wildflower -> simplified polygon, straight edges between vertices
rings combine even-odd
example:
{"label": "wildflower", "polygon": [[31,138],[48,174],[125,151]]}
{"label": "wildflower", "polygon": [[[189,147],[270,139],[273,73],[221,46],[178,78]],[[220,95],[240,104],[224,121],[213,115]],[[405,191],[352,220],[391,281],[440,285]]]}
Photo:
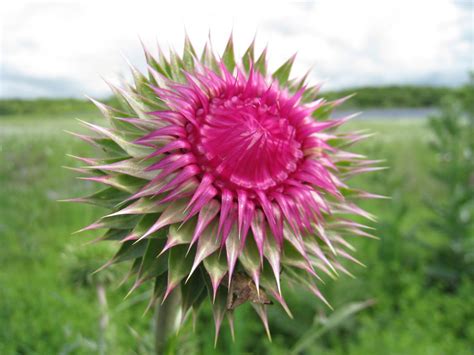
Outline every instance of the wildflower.
{"label": "wildflower", "polygon": [[87,165],[78,171],[90,174],[84,179],[106,184],[106,188],[90,196],[73,200],[98,204],[113,209],[111,213],[83,230],[104,228],[108,231],[99,239],[119,241],[119,252],[104,266],[128,260],[132,262],[130,276],[136,277],[132,290],[149,281],[155,283],[150,305],[158,300],[162,301],[175,291],[181,293],[183,315],[198,307],[207,293],[212,300],[217,334],[223,319],[242,303],[251,302],[268,332],[267,305],[276,300],[291,315],[282,295],[281,280],[289,279],[306,287],[327,304],[315,281],[322,272],[334,277],[339,272],[348,273],[341,261],[345,259],[359,263],[348,253],[353,249],[345,239],[346,235],[370,236],[365,226],[352,220],[350,214],[373,220],[372,215],[355,205],[353,199],[377,197],[368,193],[350,188],[345,182],[350,176],[377,169],[370,160],[342,149],[367,136],[355,133],[338,133],[336,129],[350,118],[328,119],[332,109],[346,99],[329,102],[319,98],[318,87],[305,84],[306,79],[288,80],[294,56],[271,75],[267,74],[266,49],[255,58],[253,42],[238,63],[235,59],[231,38],[221,58],[215,57],[208,43],[199,59],[190,42],[186,39],[182,57],[172,51],[168,59],[161,51],[157,60],[145,49],[148,68],[147,77],[132,67],[135,84],[124,88],[111,86],[120,106],[113,107],[94,101],[110,124],[108,128],[84,122],[95,136],[76,135],[104,151],[101,159],[78,158]]}

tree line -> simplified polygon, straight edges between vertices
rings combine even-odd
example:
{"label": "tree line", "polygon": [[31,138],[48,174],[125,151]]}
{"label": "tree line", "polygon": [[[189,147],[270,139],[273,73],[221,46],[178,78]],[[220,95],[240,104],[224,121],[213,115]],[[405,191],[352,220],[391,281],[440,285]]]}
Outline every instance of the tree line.
{"label": "tree line", "polygon": [[[423,86],[414,86],[404,85],[402,86],[364,87],[345,89],[342,90],[321,92],[321,96],[330,100],[340,98],[355,93],[355,95],[345,104],[346,108],[359,108],[363,109],[372,108],[406,108],[433,107],[438,105],[442,97],[457,92],[459,88]],[[0,116],[13,115],[46,114],[50,115],[80,112],[95,112],[96,108],[91,102],[85,99],[64,98],[15,99],[0,99]],[[111,102],[111,98],[105,98],[104,103]]]}

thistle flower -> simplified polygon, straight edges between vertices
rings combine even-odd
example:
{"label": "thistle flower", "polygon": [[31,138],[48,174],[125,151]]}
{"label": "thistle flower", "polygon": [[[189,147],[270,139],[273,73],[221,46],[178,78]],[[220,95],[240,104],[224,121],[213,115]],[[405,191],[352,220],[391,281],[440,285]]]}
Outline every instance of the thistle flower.
{"label": "thistle flower", "polygon": [[120,106],[113,107],[94,101],[109,123],[107,128],[83,122],[95,135],[74,134],[102,150],[102,158],[78,158],[87,165],[76,170],[89,175],[83,179],[106,184],[106,188],[92,195],[72,200],[102,205],[113,211],[82,230],[103,228],[108,230],[99,240],[119,241],[119,251],[105,266],[128,260],[132,262],[130,276],[136,278],[132,290],[149,281],[155,282],[150,307],[158,300],[163,301],[174,292],[180,292],[183,318],[192,309],[196,310],[208,294],[212,301],[217,334],[226,313],[231,320],[233,310],[242,303],[250,302],[262,320],[268,333],[267,305],[276,300],[291,315],[282,295],[281,280],[290,280],[307,288],[329,306],[316,285],[321,273],[334,277],[340,272],[349,273],[343,265],[342,259],[360,263],[348,253],[353,249],[344,237],[351,235],[371,237],[365,226],[351,219],[351,214],[373,220],[372,215],[355,205],[353,199],[378,197],[349,187],[345,181],[353,175],[379,169],[363,156],[345,151],[345,147],[368,136],[360,133],[337,133],[336,129],[350,118],[328,119],[332,109],[347,98],[330,102],[319,98],[318,87],[306,85],[306,78],[289,80],[294,55],[271,75],[267,74],[266,49],[256,59],[253,42],[238,63],[235,59],[231,37],[221,58],[217,58],[208,43],[199,59],[187,37],[182,57],[172,50],[168,59],[160,50],[158,60],[145,49],[148,66],[147,77],[132,67],[135,84],[122,87],[111,87]]}

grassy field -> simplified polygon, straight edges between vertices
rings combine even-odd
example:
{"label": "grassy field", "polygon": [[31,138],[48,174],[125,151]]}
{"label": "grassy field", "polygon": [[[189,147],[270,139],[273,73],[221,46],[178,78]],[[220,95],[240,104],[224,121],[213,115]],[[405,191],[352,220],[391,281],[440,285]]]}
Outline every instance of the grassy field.
{"label": "grassy field", "polygon": [[[97,235],[70,234],[93,221],[101,212],[90,206],[56,202],[57,200],[81,195],[93,189],[92,185],[76,179],[75,173],[61,167],[76,164],[67,154],[87,156],[90,152],[88,146],[66,134],[64,130],[79,130],[79,124],[70,117],[1,117],[0,125],[0,354],[89,354],[102,352],[108,354],[146,354],[151,352],[153,341],[150,330],[152,313],[143,316],[148,290],[142,289],[123,301],[129,285],[120,286],[117,278],[107,287],[108,309],[97,301],[97,282],[79,282],[114,252],[108,245],[86,245]],[[349,124],[350,128],[369,129],[379,134],[358,148],[375,159],[387,159],[388,171],[357,179],[356,184],[377,193],[389,195],[393,199],[367,203],[364,207],[379,216],[378,231],[381,240],[356,240],[357,257],[366,264],[367,269],[350,265],[356,279],[343,277],[336,282],[328,281],[322,288],[337,311],[349,303],[373,300],[375,304],[357,314],[344,324],[314,339],[308,339],[302,354],[472,354],[474,350],[474,286],[468,281],[462,283],[457,292],[446,292],[434,286],[427,287],[425,267],[430,257],[430,248],[425,247],[436,243],[436,236],[431,233],[427,224],[429,216],[424,200],[426,196],[446,198],[428,173],[435,162],[428,148],[429,134],[424,120],[405,119],[394,121],[354,121]],[[308,294],[291,291],[287,300],[297,320],[291,320],[276,306],[270,313],[273,341],[267,340],[258,320],[246,304],[236,316],[236,342],[231,341],[228,327],[224,326],[216,350],[213,345],[214,331],[209,308],[204,308],[194,334],[189,323],[180,336],[181,352],[188,354],[286,354],[300,342],[302,334],[316,334],[332,312]],[[111,320],[102,332],[100,322],[105,313]],[[92,118],[91,114],[78,115],[82,118]],[[109,283],[106,277],[98,283]]]}

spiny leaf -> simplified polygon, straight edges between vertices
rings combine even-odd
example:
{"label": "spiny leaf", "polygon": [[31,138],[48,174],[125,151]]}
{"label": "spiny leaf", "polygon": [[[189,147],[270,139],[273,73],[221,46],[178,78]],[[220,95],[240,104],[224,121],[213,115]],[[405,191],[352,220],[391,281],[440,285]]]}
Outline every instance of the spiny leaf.
{"label": "spiny leaf", "polygon": [[216,347],[222,322],[227,311],[227,289],[223,288],[220,288],[217,293],[215,301],[212,305],[212,308],[215,326],[215,336],[214,345]]}
{"label": "spiny leaf", "polygon": [[141,157],[145,157],[151,153],[152,153],[152,148],[132,143],[126,140],[118,133],[106,128],[99,126],[84,121],[80,121],[87,127],[103,136],[111,139],[118,145],[126,152],[133,157],[139,158]]}
{"label": "spiny leaf", "polygon": [[284,85],[287,83],[296,55],[294,55],[290,58],[284,63],[273,73],[272,77],[277,80],[281,84],[279,85]]}
{"label": "spiny leaf", "polygon": [[292,92],[296,92],[302,88],[304,86],[308,76],[309,76],[309,72],[307,72],[304,76],[298,79],[294,79],[289,82],[290,91]]}
{"label": "spiny leaf", "polygon": [[[260,282],[264,289],[272,296],[278,301],[290,318],[294,318],[291,312],[283,298],[276,282],[275,277],[272,272],[269,264],[265,261],[260,274]],[[279,274],[278,277],[279,279]]]}
{"label": "spiny leaf", "polygon": [[87,230],[111,228],[116,229],[131,229],[135,227],[139,219],[139,216],[130,215],[128,216],[106,216],[101,218],[87,227],[83,228],[81,231]]}
{"label": "spiny leaf", "polygon": [[162,298],[165,292],[167,283],[167,273],[162,273],[155,278],[154,285],[153,294],[152,296],[145,312],[149,309],[155,304],[158,299]]}
{"label": "spiny leaf", "polygon": [[105,172],[113,172],[127,175],[147,180],[151,180],[157,175],[156,171],[149,171],[145,170],[149,167],[149,163],[144,162],[142,159],[132,158],[130,159],[122,160],[114,163],[85,167],[88,169],[101,170]]}
{"label": "spiny leaf", "polygon": [[196,57],[197,59],[197,55],[187,34],[186,34],[185,38],[183,54],[183,61],[185,69],[189,71],[193,69],[194,69],[194,61]]}
{"label": "spiny leaf", "polygon": [[191,269],[194,257],[193,253],[187,254],[187,245],[179,245],[170,249],[168,257],[168,284],[166,292],[166,295],[174,289],[189,273]]}
{"label": "spiny leaf", "polygon": [[147,77],[144,76],[140,71],[130,64],[129,67],[130,67],[135,84],[135,89],[137,93],[138,94],[142,96],[147,98],[153,102],[156,100],[159,105],[161,102],[161,100],[158,100],[157,96],[150,86],[150,82]]}
{"label": "spiny leaf", "polygon": [[232,35],[231,35],[228,41],[225,49],[223,55],[222,59],[227,69],[232,73],[234,69],[236,64],[235,61],[234,48]]}
{"label": "spiny leaf", "polygon": [[[145,58],[147,63],[149,67],[162,75],[167,76],[167,72],[166,71],[149,51],[143,46],[143,49],[145,54]],[[153,76],[149,69],[149,77],[151,81],[153,80]],[[156,82],[152,84],[157,84]]]}
{"label": "spiny leaf", "polygon": [[268,322],[267,311],[267,306],[265,305],[252,303],[252,306],[261,319],[265,329],[268,338],[271,343],[272,339]]}
{"label": "spiny leaf", "polygon": [[184,75],[181,69],[185,69],[183,60],[181,58],[174,50],[171,50],[170,52],[171,70],[172,76],[175,81],[181,82],[185,82],[186,80]]}
{"label": "spiny leaf", "polygon": [[182,284],[181,289],[182,293],[182,297],[181,301],[183,313],[182,317],[183,321],[188,311],[193,305],[201,296],[204,291],[205,285],[205,281],[203,280],[200,272],[196,272],[186,283]]}
{"label": "spiny leaf", "polygon": [[[131,240],[137,240],[145,234],[156,221],[159,217],[159,214],[145,214],[137,224],[135,227],[127,237]],[[153,238],[159,235],[160,231],[156,232],[149,237]]]}
{"label": "spiny leaf", "polygon": [[285,272],[291,280],[296,280],[303,285],[304,285],[330,309],[333,310],[333,308],[325,298],[319,290],[313,281],[312,277],[305,271],[292,268],[285,268]]}
{"label": "spiny leaf", "polygon": [[120,216],[135,215],[139,215],[162,212],[167,206],[163,204],[160,204],[158,200],[150,198],[141,198],[124,208],[120,210],[109,215],[110,216]]}
{"label": "spiny leaf", "polygon": [[267,48],[265,48],[255,63],[254,68],[264,76],[266,76],[267,70],[267,62],[266,58]]}
{"label": "spiny leaf", "polygon": [[312,117],[315,118],[317,120],[325,120],[329,119],[331,114],[332,114],[334,107],[329,104],[330,103],[324,103],[326,104],[322,105],[314,111],[313,110]]}
{"label": "spiny leaf", "polygon": [[159,275],[161,272],[165,272],[167,269],[167,262],[166,258],[158,258],[156,257],[163,247],[165,243],[164,237],[160,238],[154,238],[148,239],[147,246],[146,250],[141,263],[138,273],[137,280],[143,280],[143,279]]}
{"label": "spiny leaf", "polygon": [[132,241],[127,241],[122,244],[119,250],[116,254],[112,259],[112,263],[118,263],[129,260],[138,258],[144,255],[147,247],[147,243],[146,241],[135,243]]}
{"label": "spiny leaf", "polygon": [[109,229],[105,234],[96,240],[97,241],[112,241],[110,240],[116,241],[120,241],[128,235],[130,234],[131,230],[123,229]]}
{"label": "spiny leaf", "polygon": [[199,264],[218,249],[220,244],[216,239],[217,233],[217,223],[211,223],[202,233],[199,237],[196,252],[195,260],[194,260],[191,272],[192,273]]}
{"label": "spiny leaf", "polygon": [[311,265],[307,259],[290,243],[285,239],[284,244],[281,262],[286,265],[295,267],[314,273]]}
{"label": "spiny leaf", "polygon": [[196,223],[195,219],[193,219],[181,226],[179,223],[177,223],[170,225],[166,247],[172,247],[176,245],[190,244],[192,238]]}
{"label": "spiny leaf", "polygon": [[239,260],[247,273],[251,276],[255,284],[258,294],[259,292],[259,280],[260,266],[261,268],[260,261],[260,257],[258,249],[256,244],[252,238],[247,238],[245,245],[239,257]]}
{"label": "spiny leaf", "polygon": [[[268,261],[274,274],[274,276],[277,286],[278,292],[281,293],[280,278],[280,274],[281,270],[280,265],[281,252],[279,247],[276,242],[275,238],[270,237],[265,239],[264,246],[264,256]],[[271,235],[269,230],[267,230],[267,235]]]}
{"label": "spiny leaf", "polygon": [[120,157],[124,158],[129,157],[129,154],[121,147],[116,142],[109,138],[93,138],[93,141],[111,157]]}
{"label": "spiny leaf", "polygon": [[201,62],[206,66],[210,68],[217,73],[221,71],[219,67],[218,62],[212,51],[210,47],[210,44],[206,43],[203,50],[201,57]]}
{"label": "spiny leaf", "polygon": [[226,259],[224,255],[218,252],[216,252],[204,259],[204,266],[210,277],[212,286],[212,291],[211,293],[214,300],[217,292],[218,287],[228,270]]}
{"label": "spiny leaf", "polygon": [[162,69],[163,67],[163,72],[162,74],[170,79],[172,79],[172,68],[163,51],[159,48],[159,62]]}
{"label": "spiny leaf", "polygon": [[147,183],[147,180],[141,179],[126,175],[103,175],[101,176],[81,178],[86,180],[99,182],[112,187],[118,190],[124,191],[130,193],[134,193],[138,191],[143,185]]}
{"label": "spiny leaf", "polygon": [[314,101],[318,99],[319,95],[320,86],[313,86],[306,88],[302,96],[301,102],[304,103],[309,103]]}
{"label": "spiny leaf", "polygon": [[[155,106],[160,107],[156,101],[151,101],[140,95],[138,95],[132,90],[134,89],[130,87],[126,89],[116,87],[116,95],[120,95],[127,103],[132,109],[132,113],[134,117],[139,117],[140,119],[147,120],[151,118],[147,113],[153,110],[151,108]],[[147,105],[146,102],[147,102],[152,105]]]}
{"label": "spiny leaf", "polygon": [[244,68],[248,74],[251,66],[254,62],[254,53],[255,41],[252,41],[252,42],[244,54],[242,58],[242,61]]}
{"label": "spiny leaf", "polygon": [[64,201],[79,202],[86,203],[108,208],[113,208],[118,204],[124,201],[128,195],[128,194],[113,188],[106,188],[87,196],[83,197],[66,200]]}

